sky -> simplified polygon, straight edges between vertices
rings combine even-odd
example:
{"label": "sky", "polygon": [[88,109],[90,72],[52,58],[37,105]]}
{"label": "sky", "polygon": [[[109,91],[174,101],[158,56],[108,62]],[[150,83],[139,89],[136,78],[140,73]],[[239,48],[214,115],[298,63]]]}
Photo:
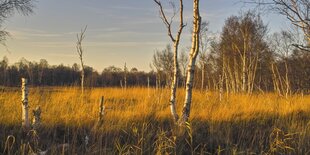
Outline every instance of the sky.
{"label": "sky", "polygon": [[[34,61],[39,62],[40,59],[46,59],[50,65],[57,65],[62,64],[71,66],[74,63],[79,63],[79,59],[76,50],[76,36],[87,24],[86,36],[83,42],[84,52],[84,63],[89,66],[100,72],[105,68],[112,65],[122,68],[126,62],[128,69],[135,67],[139,70],[149,71],[154,51],[162,49],[171,42],[167,35],[167,31],[160,18],[157,5],[151,0],[64,0],[37,0],[35,3],[34,13],[29,16],[23,16],[16,14],[4,23],[5,30],[11,33],[11,37],[6,42],[8,51],[5,47],[0,46],[0,60],[3,56],[7,56],[11,64],[17,62],[23,57],[30,61]],[[225,21],[228,17],[253,8],[253,6],[240,3],[240,0],[200,0],[200,10],[202,19],[209,22],[210,35],[218,35],[220,32]],[[181,44],[181,50],[186,50],[190,43],[190,29],[192,26],[192,1],[188,0],[184,0],[184,18],[187,25],[182,35]],[[283,17],[271,14],[263,14],[264,23],[268,25],[269,31],[273,32],[280,31],[287,28],[289,24]],[[164,5],[168,14],[173,10],[165,2]],[[177,28],[177,18],[174,25]],[[162,0],[164,2],[168,0]]]}

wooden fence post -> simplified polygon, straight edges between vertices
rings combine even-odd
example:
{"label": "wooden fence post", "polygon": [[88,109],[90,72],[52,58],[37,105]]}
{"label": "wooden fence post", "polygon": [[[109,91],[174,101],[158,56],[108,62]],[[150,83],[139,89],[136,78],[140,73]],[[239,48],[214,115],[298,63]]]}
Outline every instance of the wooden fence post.
{"label": "wooden fence post", "polygon": [[24,78],[22,78],[22,127],[27,128],[29,128],[30,125],[29,120],[29,116],[28,111],[29,107],[28,102],[28,80]]}
{"label": "wooden fence post", "polygon": [[34,111],[33,109],[33,118],[32,125],[33,129],[37,129],[40,125],[41,115],[41,109],[39,105]]}
{"label": "wooden fence post", "polygon": [[104,102],[104,96],[102,96],[100,101],[99,114],[99,123],[98,121],[99,125],[100,126],[101,126],[103,122],[103,118],[105,109]]}

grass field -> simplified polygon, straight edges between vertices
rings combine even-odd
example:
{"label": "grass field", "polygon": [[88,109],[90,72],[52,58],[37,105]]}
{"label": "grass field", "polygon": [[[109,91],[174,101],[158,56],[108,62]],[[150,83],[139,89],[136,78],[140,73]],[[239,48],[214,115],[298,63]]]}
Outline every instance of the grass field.
{"label": "grass field", "polygon": [[[194,91],[190,122],[184,127],[176,126],[171,119],[168,101],[170,93],[168,89],[159,90],[143,88],[129,88],[125,90],[118,88],[98,88],[86,90],[85,96],[81,98],[81,92],[78,88],[70,87],[58,87],[54,88],[46,87],[44,88],[30,88],[29,103],[31,112],[38,104],[42,110],[42,120],[40,129],[25,132],[21,131],[21,93],[19,89],[9,88],[1,88],[0,93],[0,154],[10,154],[35,153],[46,150],[51,154],[310,154],[310,96],[295,95],[285,98],[272,93],[247,95],[237,94],[225,94],[221,102],[217,93],[209,92]],[[99,115],[99,104],[101,96],[105,97],[106,112],[104,116],[104,121],[101,127],[97,126]],[[178,92],[177,106],[179,113],[183,105],[184,93],[181,88]]]}

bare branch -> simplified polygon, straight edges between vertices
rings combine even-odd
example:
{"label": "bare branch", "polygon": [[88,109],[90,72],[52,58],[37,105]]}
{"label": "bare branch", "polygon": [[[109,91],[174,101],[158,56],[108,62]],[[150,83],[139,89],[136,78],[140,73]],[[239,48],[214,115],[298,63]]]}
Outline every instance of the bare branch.
{"label": "bare branch", "polygon": [[83,41],[85,37],[85,34],[87,27],[86,25],[85,28],[81,30],[81,33],[79,34],[77,34],[77,44],[76,49],[77,47],[77,52],[82,62],[83,65],[83,54],[82,41]]}
{"label": "bare branch", "polygon": [[293,44],[291,45],[301,50],[303,50],[309,52],[310,52],[310,46],[306,46],[295,44]]}
{"label": "bare branch", "polygon": [[307,48],[310,44],[310,14],[309,16],[310,8],[310,1],[308,0],[252,0],[249,2],[244,2],[247,3],[253,3],[258,5],[259,6],[269,6],[269,8],[268,9],[276,12],[282,15],[286,16],[287,19],[295,26],[301,30],[302,30],[307,41],[308,46],[300,45],[295,47],[305,47]]}
{"label": "bare branch", "polygon": [[[34,6],[33,4],[34,0],[1,0],[0,3],[0,28],[2,27],[2,23],[8,18],[13,15],[14,15],[14,12],[17,12],[23,15],[28,15],[34,12],[33,11]],[[5,43],[4,43],[6,39],[9,35],[9,33],[4,30],[0,30],[0,43],[5,46]]]}
{"label": "bare branch", "polygon": [[168,35],[173,42],[175,42],[175,39],[172,35],[171,24],[172,26],[173,17],[174,17],[176,13],[174,11],[174,14],[171,18],[169,22],[165,13],[162,5],[160,1],[158,0],[154,0],[154,1],[159,7],[160,11],[160,15],[163,22],[166,26],[168,31]]}

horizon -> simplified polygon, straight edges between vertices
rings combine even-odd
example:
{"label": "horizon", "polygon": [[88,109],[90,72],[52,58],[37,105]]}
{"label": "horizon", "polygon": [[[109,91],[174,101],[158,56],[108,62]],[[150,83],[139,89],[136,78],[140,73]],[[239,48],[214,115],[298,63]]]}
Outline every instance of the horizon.
{"label": "horizon", "polygon": [[[59,0],[53,1],[38,1],[35,5],[34,13],[29,16],[23,16],[16,14],[7,20],[4,25],[11,36],[6,42],[9,53],[5,47],[1,46],[0,58],[7,56],[11,65],[23,58],[32,61],[39,62],[40,59],[46,59],[50,65],[60,65],[71,66],[75,63],[79,64],[79,60],[76,51],[76,35],[81,29],[87,25],[86,37],[83,43],[85,63],[85,65],[92,67],[99,72],[110,66],[121,67],[126,63],[128,68],[136,68],[140,71],[148,72],[152,70],[149,66],[152,60],[152,56],[155,50],[163,49],[167,44],[171,44],[166,32],[166,28],[159,17],[158,8],[152,0],[140,2],[141,1],[132,1],[118,0],[111,2],[106,0],[102,1],[97,0],[87,1],[80,0],[76,1],[71,0],[63,2]],[[233,15],[238,15],[239,12],[253,9],[253,6],[243,4],[238,0],[219,0],[221,1],[201,2],[200,9],[203,20],[209,22],[210,35],[219,35],[226,19]],[[262,15],[263,22],[267,24],[270,32],[276,32],[289,28],[287,22],[281,15]],[[184,50],[190,45],[191,11],[191,6],[188,2],[184,2],[184,18],[187,25],[182,34],[180,51]],[[165,5],[165,7],[169,12],[169,6]]]}

